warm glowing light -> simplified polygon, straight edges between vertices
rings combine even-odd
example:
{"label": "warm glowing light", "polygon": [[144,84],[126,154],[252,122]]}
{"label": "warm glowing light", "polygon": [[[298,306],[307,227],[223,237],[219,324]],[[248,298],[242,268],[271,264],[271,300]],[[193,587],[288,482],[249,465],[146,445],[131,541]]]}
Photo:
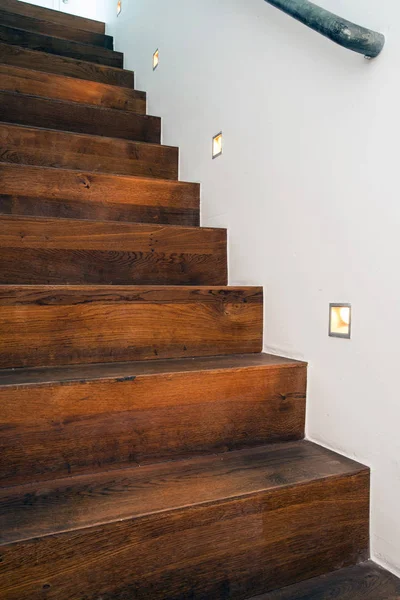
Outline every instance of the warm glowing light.
{"label": "warm glowing light", "polygon": [[221,155],[222,154],[223,144],[223,139],[222,132],[220,132],[220,133],[213,137],[212,144],[212,157],[215,158]]}
{"label": "warm glowing light", "polygon": [[117,15],[118,17],[121,12],[122,8],[122,0],[118,0],[117,5]]}
{"label": "warm glowing light", "polygon": [[329,335],[333,337],[351,338],[351,305],[347,304],[330,304],[329,327]]}
{"label": "warm glowing light", "polygon": [[154,70],[158,67],[159,61],[159,51],[158,49],[154,52],[153,57],[153,70]]}

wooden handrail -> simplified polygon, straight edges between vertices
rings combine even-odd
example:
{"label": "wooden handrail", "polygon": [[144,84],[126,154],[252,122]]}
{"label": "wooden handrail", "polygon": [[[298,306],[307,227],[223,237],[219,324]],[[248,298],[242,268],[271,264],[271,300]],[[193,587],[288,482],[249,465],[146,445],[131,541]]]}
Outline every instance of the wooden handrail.
{"label": "wooden handrail", "polygon": [[384,35],[369,29],[357,25],[347,20],[342,18],[327,10],[314,4],[308,0],[265,0],[265,1],[338,44],[348,49],[361,54],[369,58],[374,58],[378,56],[384,47],[385,41]]}

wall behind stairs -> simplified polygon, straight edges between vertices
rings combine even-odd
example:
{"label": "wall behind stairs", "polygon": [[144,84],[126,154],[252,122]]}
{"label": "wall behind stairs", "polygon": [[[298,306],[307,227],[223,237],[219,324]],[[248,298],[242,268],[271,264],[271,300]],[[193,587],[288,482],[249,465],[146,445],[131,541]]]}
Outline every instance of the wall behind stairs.
{"label": "wall behind stairs", "polygon": [[112,3],[108,0],[67,0],[67,2],[63,2],[63,0],[22,0],[28,3],[60,11],[101,21],[109,22],[115,12],[114,9],[114,3]]}
{"label": "wall behind stairs", "polygon": [[[309,360],[308,437],[372,466],[372,548],[374,558],[400,574],[400,400],[399,396],[400,274],[400,198],[399,194],[400,78],[400,3],[396,0],[319,0],[319,4],[359,23],[385,32],[388,43],[381,58],[370,62],[337,46],[259,0],[123,0],[121,16],[115,18],[116,0],[99,0],[93,18],[101,18],[103,8],[110,16],[109,31],[116,36],[116,47],[126,54],[126,67],[136,70],[138,88],[149,91],[149,113],[163,116],[163,142],[181,147],[181,179],[202,182],[202,224],[229,227],[231,284],[262,284],[265,288],[265,350]],[[352,341],[340,340],[327,337],[329,302],[352,302],[354,312]],[[211,136],[223,129],[225,145],[223,157],[211,161]],[[160,67],[152,72],[152,54],[159,47]]]}

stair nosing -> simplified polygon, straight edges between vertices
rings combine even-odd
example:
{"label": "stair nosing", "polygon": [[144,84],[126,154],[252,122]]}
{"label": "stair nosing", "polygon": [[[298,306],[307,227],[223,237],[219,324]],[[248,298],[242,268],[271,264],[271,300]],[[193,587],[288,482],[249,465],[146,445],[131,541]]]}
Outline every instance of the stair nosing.
{"label": "stair nosing", "polygon": [[[122,138],[118,138],[96,134],[88,133],[83,133],[59,129],[48,128],[31,125],[27,125],[15,123],[8,121],[0,120],[0,127],[3,125],[27,129],[44,131],[48,131],[76,136],[82,136],[104,140],[112,140],[115,142],[138,144],[145,146],[160,147],[167,149],[179,150],[179,147],[166,145],[161,143],[138,141]],[[41,166],[39,165],[25,165],[28,166]],[[163,178],[153,178],[159,180]],[[100,171],[96,171],[96,173],[100,173]],[[102,173],[106,174],[109,172],[104,172]],[[7,164],[14,164],[12,163],[4,163]],[[53,167],[56,168],[63,168],[61,167]],[[172,179],[169,181],[176,181]],[[18,164],[24,164],[23,162]],[[73,168],[68,170],[74,170]],[[123,176],[125,174],[119,174]]]}
{"label": "stair nosing", "polygon": [[[123,361],[119,363],[94,363],[88,366],[80,365],[62,367],[40,367],[5,369],[0,369],[0,389],[11,387],[26,387],[60,385],[60,386],[77,384],[81,382],[113,382],[118,383],[136,379],[138,377],[147,377],[196,373],[202,372],[213,373],[231,372],[247,370],[263,370],[301,368],[307,368],[307,362],[277,356],[277,363],[240,364],[240,360],[244,361],[248,358],[252,358],[256,355],[246,354],[244,355],[217,355],[204,358],[195,357],[184,359],[162,359],[158,361]],[[103,370],[111,366],[116,370],[120,367],[129,369],[129,366],[142,367],[143,372],[132,375],[113,374],[105,375],[88,374],[84,377],[78,377],[62,378],[62,370],[69,371],[74,369],[78,372],[80,368]],[[14,375],[35,373],[46,369],[47,376],[41,380],[18,382],[2,383],[2,375],[11,377]],[[163,367],[172,362],[171,368],[160,371],[150,372],[151,366]],[[239,363],[234,365],[222,365],[217,363],[234,358]],[[201,361],[208,362],[216,361],[215,366],[207,366],[199,364]],[[179,367],[190,363],[195,366],[192,370]],[[51,370],[59,372],[59,378],[51,377]],[[266,353],[260,353],[260,356],[270,356]]]}

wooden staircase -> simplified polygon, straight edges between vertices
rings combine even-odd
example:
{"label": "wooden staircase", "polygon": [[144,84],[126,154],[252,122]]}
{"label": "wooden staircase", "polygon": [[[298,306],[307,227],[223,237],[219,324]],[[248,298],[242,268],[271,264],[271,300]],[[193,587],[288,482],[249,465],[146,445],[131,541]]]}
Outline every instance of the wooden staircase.
{"label": "wooden staircase", "polygon": [[[369,469],[304,439],[306,364],[262,353],[263,295],[261,287],[227,287],[227,231],[199,227],[199,185],[178,181],[178,149],[160,145],[161,119],[146,115],[146,94],[133,89],[134,74],[122,69],[123,58],[100,23],[41,8],[15,0],[0,0],[0,462],[0,600],[240,600],[272,591],[266,598],[312,598],[288,587],[333,571],[338,578],[369,557]],[[322,589],[318,579],[304,585]]]}

